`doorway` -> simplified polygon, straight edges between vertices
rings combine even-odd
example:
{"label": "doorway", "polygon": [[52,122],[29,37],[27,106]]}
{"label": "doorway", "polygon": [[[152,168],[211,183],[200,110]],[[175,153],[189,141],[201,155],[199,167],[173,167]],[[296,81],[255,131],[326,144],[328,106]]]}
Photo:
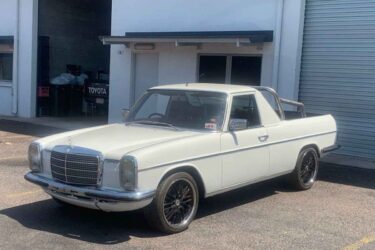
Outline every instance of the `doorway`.
{"label": "doorway", "polygon": [[112,0],[38,0],[38,54],[37,77],[37,104],[36,117],[58,117],[54,119],[85,121],[99,121],[103,123],[107,123],[109,91],[109,70],[110,50],[109,46],[103,46],[98,37],[104,35],[109,35],[111,31]]}
{"label": "doorway", "polygon": [[261,80],[261,76],[262,56],[253,56],[231,55],[199,55],[199,63],[198,82],[215,83],[237,84],[242,85],[247,85],[260,86]]}

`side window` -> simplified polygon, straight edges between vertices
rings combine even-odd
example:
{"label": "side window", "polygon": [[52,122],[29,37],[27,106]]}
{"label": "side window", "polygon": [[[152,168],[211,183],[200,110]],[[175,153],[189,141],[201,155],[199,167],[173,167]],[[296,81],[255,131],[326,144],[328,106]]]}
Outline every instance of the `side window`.
{"label": "side window", "polygon": [[247,125],[248,127],[259,126],[260,124],[259,112],[258,111],[254,95],[242,95],[240,96],[234,96],[233,98],[231,111],[230,118],[233,119],[246,119],[247,121]]}

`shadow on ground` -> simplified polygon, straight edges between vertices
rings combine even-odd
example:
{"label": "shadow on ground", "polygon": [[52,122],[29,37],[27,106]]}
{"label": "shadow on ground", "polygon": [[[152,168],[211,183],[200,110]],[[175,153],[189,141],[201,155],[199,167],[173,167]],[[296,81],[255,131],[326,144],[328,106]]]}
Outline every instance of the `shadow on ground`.
{"label": "shadow on ground", "polygon": [[10,120],[0,119],[0,131],[4,131],[14,133],[32,136],[38,137],[42,137],[58,133],[65,132],[66,130],[53,127],[34,124],[22,122],[14,121]]}
{"label": "shadow on ground", "polygon": [[[43,201],[23,205],[2,210],[0,214],[4,215],[15,220],[27,228],[42,231],[97,244],[107,245],[116,244],[128,241],[131,236],[143,238],[158,237],[164,236],[148,226],[142,211],[138,211],[121,213],[109,213],[79,208],[63,208],[52,200],[48,199]],[[275,195],[281,192],[294,192],[285,182],[286,178],[279,178],[277,179],[268,181],[252,185],[247,187],[222,194],[202,201],[198,211],[197,218],[203,218],[213,214]],[[331,165],[326,164],[321,166],[319,177],[320,181],[336,183],[374,189],[375,171]]]}
{"label": "shadow on ground", "polygon": [[[128,241],[131,236],[143,238],[158,237],[166,236],[159,233],[150,227],[144,217],[143,211],[139,211],[119,213],[108,213],[75,207],[67,208],[59,205],[51,199],[50,199],[1,210],[0,214],[4,215],[18,222],[27,228],[42,231],[97,244],[108,245],[116,244]],[[208,199],[201,202],[197,217],[200,218],[207,216],[270,196],[276,194],[280,186],[277,181],[271,184],[262,183],[258,184]]]}

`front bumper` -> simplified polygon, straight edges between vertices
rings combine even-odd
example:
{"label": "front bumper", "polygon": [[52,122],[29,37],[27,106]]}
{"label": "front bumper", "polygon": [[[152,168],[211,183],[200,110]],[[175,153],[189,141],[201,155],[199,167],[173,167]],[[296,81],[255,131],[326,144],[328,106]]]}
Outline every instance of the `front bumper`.
{"label": "front bumper", "polygon": [[42,187],[47,193],[56,198],[71,204],[79,206],[107,211],[128,211],[138,209],[146,206],[151,203],[156,191],[147,191],[143,192],[135,191],[120,191],[105,189],[85,187],[75,186],[70,185],[58,182],[31,172],[29,172],[24,176],[26,180]]}

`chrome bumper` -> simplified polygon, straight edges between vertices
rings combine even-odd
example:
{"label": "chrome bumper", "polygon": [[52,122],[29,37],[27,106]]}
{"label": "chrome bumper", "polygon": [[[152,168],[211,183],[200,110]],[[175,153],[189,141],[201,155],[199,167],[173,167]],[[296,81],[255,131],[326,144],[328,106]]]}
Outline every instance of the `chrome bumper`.
{"label": "chrome bumper", "polygon": [[140,192],[134,191],[123,191],[123,192],[105,189],[92,188],[75,186],[69,185],[52,180],[38,175],[30,172],[23,177],[28,181],[35,184],[40,186],[48,191],[57,193],[58,194],[68,195],[72,196],[98,200],[102,202],[138,202],[152,199],[154,197],[155,191]]}
{"label": "chrome bumper", "polygon": [[339,149],[341,147],[339,146],[341,145],[335,144],[329,147],[323,148],[321,151],[322,154],[326,154]]}

